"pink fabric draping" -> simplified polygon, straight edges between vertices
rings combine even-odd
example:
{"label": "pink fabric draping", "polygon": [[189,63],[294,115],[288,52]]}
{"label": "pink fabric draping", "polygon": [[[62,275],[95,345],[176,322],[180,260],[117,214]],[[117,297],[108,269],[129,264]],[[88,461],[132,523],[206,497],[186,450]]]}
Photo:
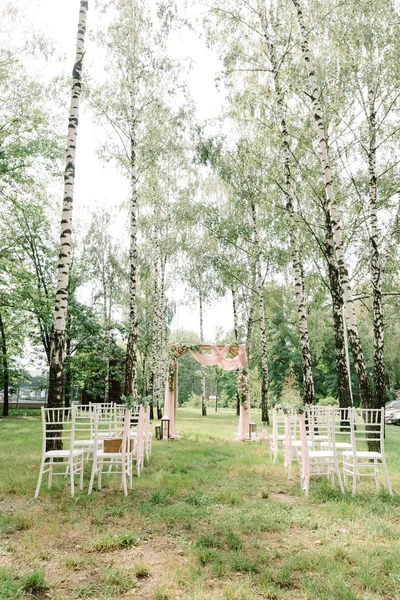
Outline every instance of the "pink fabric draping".
{"label": "pink fabric draping", "polygon": [[174,391],[169,390],[169,382],[167,378],[167,380],[165,391],[164,408],[164,417],[168,417],[170,421],[169,426],[170,437],[173,438],[175,437],[175,422],[174,399]]}
{"label": "pink fabric draping", "polygon": [[240,406],[239,425],[239,433],[238,437],[243,440],[245,439],[249,439],[249,434],[250,412],[250,402],[248,396],[245,405],[241,404]]}
{"label": "pink fabric draping", "polygon": [[226,344],[220,351],[216,345],[211,345],[211,348],[214,354],[204,354],[194,351],[190,351],[193,356],[198,362],[204,366],[209,366],[218,365],[224,370],[235,370],[247,366],[247,357],[245,347],[244,345],[239,345],[239,352],[237,356],[231,359],[227,359],[225,358],[229,351],[230,344]]}
{"label": "pink fabric draping", "polygon": [[206,366],[212,366],[216,365],[220,366],[220,361],[222,361],[228,353],[230,348],[230,344],[226,344],[220,351],[216,345],[210,345],[213,352],[212,354],[203,354],[200,352],[190,350],[192,355],[201,365]]}
{"label": "pink fabric draping", "polygon": [[[215,345],[211,345],[212,354],[203,354],[200,352],[190,351],[193,357],[203,366],[212,366],[216,365],[220,367],[224,370],[236,370],[247,366],[247,355],[244,345],[239,345],[239,354],[231,360],[226,358],[230,348],[230,344],[226,344],[221,350]],[[170,421],[170,437],[174,438],[176,434],[175,429],[174,391],[169,389],[169,382],[167,378],[165,391],[164,406],[164,416],[168,417]],[[249,396],[244,405],[240,405],[239,426],[239,439],[249,439],[250,407]]]}

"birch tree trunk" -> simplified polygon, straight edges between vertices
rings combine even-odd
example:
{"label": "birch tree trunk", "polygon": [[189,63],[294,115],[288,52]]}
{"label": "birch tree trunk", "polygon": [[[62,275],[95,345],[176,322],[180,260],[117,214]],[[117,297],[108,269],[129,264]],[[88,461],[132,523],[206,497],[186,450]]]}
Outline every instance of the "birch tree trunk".
{"label": "birch tree trunk", "polygon": [[150,404],[150,419],[154,419],[154,405],[157,405],[156,395],[157,383],[157,377],[158,369],[157,364],[159,353],[158,336],[158,332],[160,317],[159,279],[159,240],[158,219],[157,210],[155,209],[154,213],[155,220],[153,244],[154,248],[153,275],[153,312],[152,335],[152,354],[151,369],[149,385],[149,393],[152,397]]}
{"label": "birch tree trunk", "polygon": [[9,373],[8,364],[7,343],[4,325],[1,313],[0,314],[0,325],[1,347],[2,360],[3,382],[3,411],[2,413],[3,417],[7,417],[9,413]]}
{"label": "birch tree trunk", "polygon": [[369,142],[368,155],[369,181],[370,227],[371,265],[373,293],[373,329],[374,351],[374,378],[375,400],[374,407],[379,408],[384,407],[386,399],[385,376],[384,353],[384,323],[382,293],[383,277],[383,267],[379,247],[379,234],[377,214],[377,172],[376,165],[377,143],[376,111],[375,100],[375,88],[370,84],[368,95],[368,106],[369,110],[368,119]]}
{"label": "birch tree trunk", "polygon": [[104,402],[109,403],[110,373],[110,353],[111,337],[110,333],[111,311],[111,294],[109,298],[109,306],[107,306],[107,299],[109,295],[107,289],[106,278],[105,269],[106,271],[105,262],[106,259],[103,256],[102,273],[103,297],[103,312],[104,324],[106,331],[105,363],[106,369],[104,384]]}
{"label": "birch tree trunk", "polygon": [[[233,312],[234,326],[234,341],[237,346],[239,343],[239,339],[238,320],[236,300],[236,291],[231,287],[232,299]],[[236,401],[236,412],[239,417],[240,414],[240,400],[237,388],[235,393]]]}
{"label": "birch tree trunk", "polygon": [[160,368],[159,372],[160,390],[160,397],[157,406],[157,416],[160,420],[162,416],[161,401],[161,395],[166,384],[167,372],[166,339],[166,312],[165,289],[165,278],[166,258],[162,256],[161,261],[160,291],[160,312],[159,316],[160,330],[160,358],[159,362]]}
{"label": "birch tree trunk", "polygon": [[279,69],[273,41],[269,31],[265,4],[265,0],[258,0],[258,9],[261,21],[262,29],[269,53],[274,83],[278,116],[280,123],[279,129],[284,161],[284,190],[286,202],[286,207],[290,221],[290,243],[298,321],[300,336],[300,343],[302,363],[304,394],[304,403],[315,404],[315,398],[311,356],[308,326],[303,270],[296,235],[296,225],[294,211],[294,202],[293,185],[291,171],[291,153],[284,104],[284,98],[280,81]]}
{"label": "birch tree trunk", "polygon": [[72,374],[71,367],[71,321],[69,312],[67,316],[66,339],[66,352],[64,366],[64,407],[71,407]]}
{"label": "birch tree trunk", "polygon": [[292,0],[295,7],[301,36],[301,48],[307,69],[310,88],[310,93],[319,146],[321,164],[326,196],[326,207],[330,214],[337,262],[339,273],[346,317],[349,339],[359,386],[361,401],[364,407],[369,408],[373,406],[373,397],[364,358],[358,331],[357,323],[346,261],[344,252],[343,239],[339,212],[336,202],[333,184],[326,130],[320,99],[320,92],[315,73],[315,69],[309,47],[307,30],[304,23],[304,19],[299,0]]}
{"label": "birch tree trunk", "polygon": [[[72,213],[75,176],[75,160],[81,90],[81,81],[84,52],[84,45],[86,29],[86,19],[88,7],[88,0],[81,0],[80,5],[76,51],[76,55],[72,75],[73,79],[71,91],[71,101],[68,128],[68,137],[66,153],[66,165],[64,175],[64,193],[61,224],[60,249],[58,265],[54,320],[51,338],[51,344],[49,378],[48,407],[62,406],[63,394],[63,367],[65,351],[65,332],[68,307],[68,293],[71,250]],[[56,442],[48,445],[48,450],[55,449]]]}
{"label": "birch tree trunk", "polygon": [[251,343],[251,338],[253,326],[254,319],[255,303],[255,293],[256,283],[255,262],[253,261],[252,269],[251,290],[247,320],[246,327],[246,353],[248,361],[249,362]]}
{"label": "birch tree trunk", "polygon": [[[206,416],[207,414],[206,394],[205,375],[205,367],[201,365],[201,382],[202,404],[202,416]],[[201,343],[204,343],[203,324],[203,302],[202,293],[199,289],[199,302],[200,324],[200,339]]]}
{"label": "birch tree trunk", "polygon": [[136,152],[137,150],[135,106],[135,93],[133,89],[131,91],[131,116],[130,139],[130,244],[129,260],[130,264],[130,290],[129,294],[130,298],[129,313],[129,330],[126,354],[125,381],[125,396],[131,395],[135,405],[137,402],[137,301],[136,297],[137,285],[137,210],[138,206],[137,199],[137,169]]}
{"label": "birch tree trunk", "polygon": [[328,268],[328,272],[332,302],[333,321],[333,325],[335,345],[336,367],[338,395],[340,408],[346,408],[352,406],[351,384],[348,371],[347,364],[344,323],[343,318],[343,299],[341,290],[339,274],[336,262],[334,245],[332,229],[329,212],[325,210],[325,229],[326,233],[325,242],[325,252]]}
{"label": "birch tree trunk", "polygon": [[261,347],[262,380],[261,391],[261,420],[269,425],[268,402],[269,376],[268,371],[268,363],[267,342],[265,320],[265,313],[263,289],[263,284],[260,258],[261,254],[257,217],[255,204],[251,200],[251,213],[253,232],[253,239],[255,251],[255,267],[256,285],[258,300],[260,325]]}

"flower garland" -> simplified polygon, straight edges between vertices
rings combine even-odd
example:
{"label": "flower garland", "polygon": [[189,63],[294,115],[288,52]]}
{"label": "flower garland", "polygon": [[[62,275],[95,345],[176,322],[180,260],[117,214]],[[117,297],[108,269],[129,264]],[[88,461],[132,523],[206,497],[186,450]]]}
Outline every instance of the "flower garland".
{"label": "flower garland", "polygon": [[246,367],[242,367],[239,371],[237,378],[237,389],[239,400],[241,405],[245,406],[249,395],[249,389],[248,370]]}
{"label": "flower garland", "polygon": [[177,363],[178,359],[190,350],[195,351],[200,351],[200,346],[195,344],[176,343],[171,345],[169,351],[169,358],[168,379],[170,392],[174,390],[174,386],[175,376],[177,368]]}

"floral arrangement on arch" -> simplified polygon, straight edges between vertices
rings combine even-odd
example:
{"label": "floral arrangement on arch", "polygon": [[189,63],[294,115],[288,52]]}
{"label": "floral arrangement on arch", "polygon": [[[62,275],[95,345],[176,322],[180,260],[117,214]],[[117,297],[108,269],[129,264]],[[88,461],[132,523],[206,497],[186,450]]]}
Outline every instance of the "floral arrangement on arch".
{"label": "floral arrangement on arch", "polygon": [[170,346],[169,353],[169,359],[168,376],[169,388],[172,392],[174,388],[174,383],[177,367],[177,363],[178,359],[189,351],[200,351],[200,346],[195,344],[175,343]]}
{"label": "floral arrangement on arch", "polygon": [[239,371],[237,378],[237,389],[239,400],[241,405],[246,406],[247,398],[248,400],[249,390],[248,370],[246,367],[242,367]]}

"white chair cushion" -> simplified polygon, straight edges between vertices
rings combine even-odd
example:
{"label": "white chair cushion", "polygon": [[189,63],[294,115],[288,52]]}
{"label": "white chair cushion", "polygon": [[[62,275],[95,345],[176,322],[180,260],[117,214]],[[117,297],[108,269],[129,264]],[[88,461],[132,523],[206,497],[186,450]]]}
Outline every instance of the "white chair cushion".
{"label": "white chair cushion", "polygon": [[[365,459],[382,459],[382,454],[378,452],[361,451],[357,451],[356,454],[356,458]],[[343,452],[343,456],[347,457],[351,457],[353,456],[353,452],[345,451],[347,452]]]}
{"label": "white chair cushion", "polygon": [[[46,451],[45,456],[48,457],[69,458],[71,454],[69,450],[52,450],[50,451]],[[74,450],[73,449],[72,454],[74,457],[82,455],[85,452],[82,450]]]}

